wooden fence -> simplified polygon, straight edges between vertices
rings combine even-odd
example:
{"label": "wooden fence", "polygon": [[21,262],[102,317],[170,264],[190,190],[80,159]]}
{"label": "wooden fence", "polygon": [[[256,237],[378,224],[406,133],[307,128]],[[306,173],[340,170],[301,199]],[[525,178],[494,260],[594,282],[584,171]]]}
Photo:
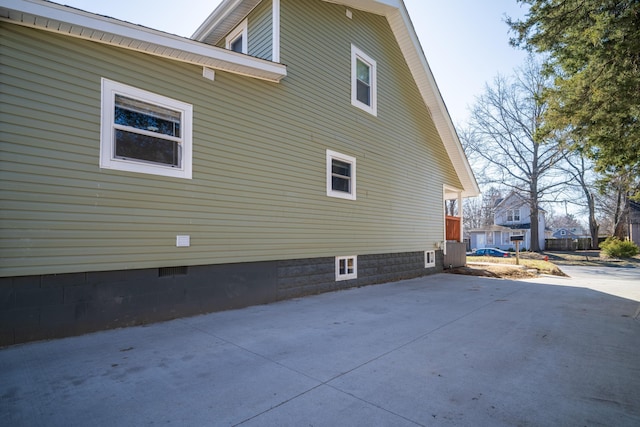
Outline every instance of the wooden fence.
{"label": "wooden fence", "polygon": [[446,216],[446,241],[452,241],[459,242],[460,240],[461,218],[453,216]]}
{"label": "wooden fence", "polygon": [[550,251],[565,251],[586,250],[590,249],[591,245],[591,238],[579,238],[577,239],[545,239],[545,250]]}

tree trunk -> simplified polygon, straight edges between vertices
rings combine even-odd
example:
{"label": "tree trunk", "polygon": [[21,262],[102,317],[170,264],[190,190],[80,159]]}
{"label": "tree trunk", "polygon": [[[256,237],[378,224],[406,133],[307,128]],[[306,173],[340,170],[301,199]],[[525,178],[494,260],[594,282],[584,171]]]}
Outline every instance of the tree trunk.
{"label": "tree trunk", "polygon": [[627,199],[625,193],[622,191],[618,190],[617,199],[617,204],[615,213],[614,218],[615,225],[614,236],[621,240],[625,240],[628,236],[627,235],[626,219],[627,205]]}
{"label": "tree trunk", "polygon": [[599,225],[596,219],[595,212],[595,200],[593,196],[590,192],[586,191],[586,195],[588,203],[589,213],[589,229],[591,237],[591,242],[590,249],[598,249],[599,247],[598,241],[599,233]]}
{"label": "tree trunk", "polygon": [[535,252],[540,252],[539,237],[539,210],[535,199],[530,207],[530,213],[531,227],[530,232],[531,236],[530,246],[529,250]]}

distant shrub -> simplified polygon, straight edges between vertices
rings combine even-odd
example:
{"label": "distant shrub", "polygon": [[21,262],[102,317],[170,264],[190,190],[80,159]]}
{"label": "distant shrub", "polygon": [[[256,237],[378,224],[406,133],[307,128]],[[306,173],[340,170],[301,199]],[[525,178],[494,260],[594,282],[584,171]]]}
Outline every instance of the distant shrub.
{"label": "distant shrub", "polygon": [[607,257],[614,258],[630,258],[640,253],[640,249],[638,247],[634,242],[628,241],[623,241],[615,237],[610,237],[600,244],[602,251]]}

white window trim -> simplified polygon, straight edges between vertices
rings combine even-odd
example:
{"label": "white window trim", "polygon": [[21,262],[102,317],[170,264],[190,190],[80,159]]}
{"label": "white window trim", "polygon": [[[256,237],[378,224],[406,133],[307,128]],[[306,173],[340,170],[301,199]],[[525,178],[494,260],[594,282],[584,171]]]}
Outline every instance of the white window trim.
{"label": "white window trim", "polygon": [[[357,279],[357,256],[343,256],[335,258],[335,280],[338,281],[350,280]],[[349,274],[340,274],[340,261],[342,260],[346,261],[353,258],[353,273]]]}
{"label": "white window trim", "polygon": [[[508,209],[506,213],[507,218],[507,222],[519,223],[521,219],[521,213],[520,208],[516,208],[514,209]],[[511,219],[509,219],[509,216],[511,216]],[[517,220],[516,217],[516,212],[517,214]]]}
{"label": "white window trim", "polygon": [[[377,117],[377,70],[376,61],[352,44],[351,47],[351,104]],[[369,65],[371,73],[370,76],[371,80],[370,84],[371,90],[371,106],[363,103],[357,99],[357,58]]]}
{"label": "white window trim", "polygon": [[507,245],[512,243],[510,239],[510,238],[513,233],[507,232],[503,232],[502,235],[502,244]]}
{"label": "white window trim", "polygon": [[[346,155],[327,149],[326,152],[326,174],[327,196],[351,200],[356,200],[356,158],[351,156]],[[351,185],[349,193],[340,191],[333,190],[332,181],[332,160],[334,159],[351,164]]]}
{"label": "white window trim", "polygon": [[246,18],[244,21],[239,24],[236,28],[229,33],[225,40],[225,45],[226,49],[231,49],[231,46],[238,37],[242,36],[242,53],[247,55],[248,51],[248,32],[247,27],[248,29],[248,22]]}
{"label": "white window trim", "polygon": [[[101,122],[100,161],[100,168],[165,176],[188,179],[192,179],[192,105],[137,88],[103,78],[102,77]],[[116,93],[180,112],[182,117],[181,127],[182,131],[181,150],[181,167],[166,166],[115,158],[114,131],[114,117],[115,99]]]}
{"label": "white window trim", "polygon": [[492,231],[488,231],[486,235],[486,244],[489,245],[489,244],[493,245],[494,243],[494,235]]}
{"label": "white window trim", "polygon": [[280,61],[280,0],[273,0],[272,21],[273,28],[272,47],[272,61],[279,63]]}
{"label": "white window trim", "polygon": [[425,268],[431,268],[436,266],[435,255],[435,251],[431,250],[432,251],[425,251],[424,255],[425,259]]}

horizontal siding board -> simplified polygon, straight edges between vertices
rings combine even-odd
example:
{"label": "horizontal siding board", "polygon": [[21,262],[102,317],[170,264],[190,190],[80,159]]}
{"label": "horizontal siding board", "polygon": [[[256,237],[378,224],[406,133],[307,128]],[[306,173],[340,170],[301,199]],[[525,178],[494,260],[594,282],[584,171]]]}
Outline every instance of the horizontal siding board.
{"label": "horizontal siding board", "polygon": [[272,1],[263,1],[249,14],[248,21],[248,54],[260,58],[271,60],[272,56]]}
{"label": "horizontal siding board", "polygon": [[[278,85],[218,71],[215,82],[201,78],[201,68],[120,49],[0,23],[0,47],[3,53],[0,127],[2,213],[0,252],[3,257],[2,276],[208,264],[426,250],[443,237],[442,183],[455,185],[457,180],[436,131],[385,19],[354,10],[354,20],[346,19],[343,7],[315,0],[302,2],[282,0],[282,62],[288,64],[288,76]],[[186,180],[99,169],[101,76],[194,105],[193,180]],[[379,67],[378,118],[350,105],[350,46],[352,42],[376,59]],[[357,157],[357,201],[350,201],[326,197],[325,149],[334,150]],[[175,248],[177,234],[191,235],[191,248]],[[269,22],[270,1],[251,12]],[[260,37],[270,35],[269,31],[259,31]]]}

